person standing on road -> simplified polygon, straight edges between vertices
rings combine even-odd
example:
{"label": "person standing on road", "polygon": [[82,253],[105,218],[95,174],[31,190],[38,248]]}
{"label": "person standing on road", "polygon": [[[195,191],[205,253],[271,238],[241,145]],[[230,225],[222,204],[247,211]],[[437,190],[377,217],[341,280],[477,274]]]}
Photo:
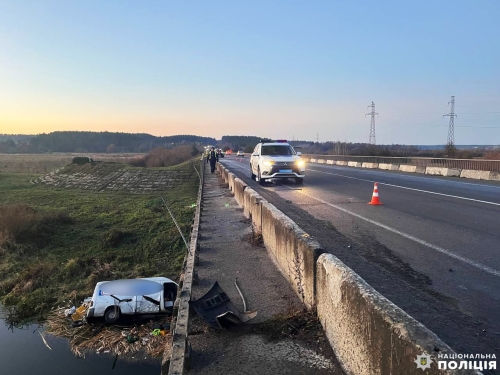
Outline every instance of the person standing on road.
{"label": "person standing on road", "polygon": [[215,167],[216,163],[219,160],[218,155],[215,151],[214,147],[212,147],[207,158],[210,163],[211,171],[212,175],[215,171]]}

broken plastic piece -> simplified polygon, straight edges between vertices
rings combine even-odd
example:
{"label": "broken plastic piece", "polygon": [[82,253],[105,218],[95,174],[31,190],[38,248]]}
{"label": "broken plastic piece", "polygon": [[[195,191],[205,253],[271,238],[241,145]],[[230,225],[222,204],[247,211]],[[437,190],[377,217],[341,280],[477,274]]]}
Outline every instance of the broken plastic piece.
{"label": "broken plastic piece", "polygon": [[189,302],[191,308],[207,323],[215,328],[221,329],[229,326],[232,324],[242,324],[257,316],[257,310],[252,310],[244,312],[240,312],[231,301],[228,296],[216,281],[210,290],[205,295],[194,301]]}

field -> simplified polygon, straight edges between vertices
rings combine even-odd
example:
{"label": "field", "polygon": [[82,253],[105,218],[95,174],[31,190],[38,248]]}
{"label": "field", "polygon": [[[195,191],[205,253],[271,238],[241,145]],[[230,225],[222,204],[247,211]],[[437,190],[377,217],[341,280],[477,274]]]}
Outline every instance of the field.
{"label": "field", "polygon": [[126,163],[132,160],[141,158],[144,154],[89,154],[67,153],[52,153],[50,154],[0,154],[0,172],[21,173],[45,174],[69,164],[74,156],[87,156],[97,161],[116,162],[121,162]]}
{"label": "field", "polygon": [[[199,168],[199,161],[192,160],[169,168],[137,168],[117,163],[98,163],[80,166],[70,165],[61,169],[48,181],[31,171],[41,168],[47,171],[62,167],[71,156],[45,156],[35,159],[30,155],[12,155],[9,160],[17,162],[17,167],[11,167],[10,173],[0,172],[0,298],[4,305],[13,308],[18,319],[43,318],[51,308],[71,299],[76,305],[84,296],[90,296],[97,281],[124,278],[164,276],[177,280],[184,256],[185,246],[161,199],[162,194],[186,236],[188,236],[193,215],[199,181],[195,166]],[[127,175],[136,182],[128,187],[112,182],[110,175],[119,175],[126,184]],[[70,186],[57,182],[71,180]],[[151,182],[144,186],[139,184],[143,181]],[[22,164],[27,170],[19,169]]]}

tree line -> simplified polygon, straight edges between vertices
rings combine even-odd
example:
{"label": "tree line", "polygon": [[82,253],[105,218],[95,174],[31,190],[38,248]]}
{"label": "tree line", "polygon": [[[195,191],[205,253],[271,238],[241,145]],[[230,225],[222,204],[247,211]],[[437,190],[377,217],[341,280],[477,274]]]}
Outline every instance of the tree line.
{"label": "tree line", "polygon": [[142,153],[147,152],[158,147],[168,148],[172,148],[188,144],[200,144],[204,145],[217,143],[215,138],[192,135],[180,135],[159,137],[148,134],[138,134],[111,132],[90,132],[68,131],[57,131],[59,132],[46,133],[30,136],[26,138],[18,136],[9,137],[4,135],[0,139],[0,153],[34,153],[57,152],[96,153],[122,153],[126,152],[131,153]]}

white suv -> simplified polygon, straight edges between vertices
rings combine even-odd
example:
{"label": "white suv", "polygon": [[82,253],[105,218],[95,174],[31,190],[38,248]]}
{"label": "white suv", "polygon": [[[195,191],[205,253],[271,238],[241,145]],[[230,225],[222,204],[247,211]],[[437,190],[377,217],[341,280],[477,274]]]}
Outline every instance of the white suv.
{"label": "white suv", "polygon": [[255,178],[260,184],[264,184],[265,180],[273,178],[294,178],[297,183],[302,183],[305,176],[305,163],[300,156],[301,152],[297,153],[290,144],[285,141],[277,141],[275,142],[260,142],[255,148],[250,158],[250,170],[251,178]]}

